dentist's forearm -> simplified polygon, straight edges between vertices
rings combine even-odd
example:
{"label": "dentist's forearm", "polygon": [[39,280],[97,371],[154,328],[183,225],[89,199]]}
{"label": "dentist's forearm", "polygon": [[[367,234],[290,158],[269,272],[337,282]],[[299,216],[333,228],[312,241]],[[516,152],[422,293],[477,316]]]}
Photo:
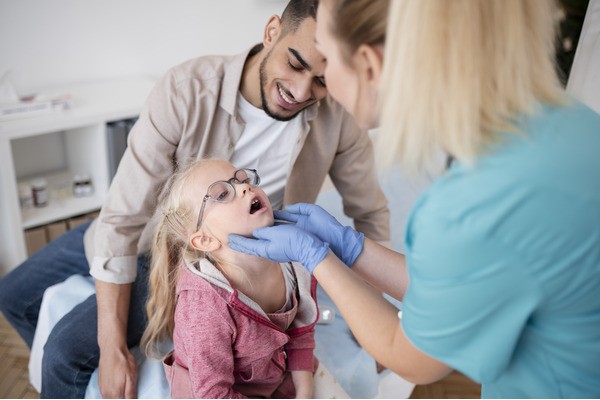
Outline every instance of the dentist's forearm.
{"label": "dentist's forearm", "polygon": [[379,290],[399,300],[403,298],[409,281],[406,267],[405,256],[382,245],[372,240],[365,238],[364,246],[363,250],[352,267],[352,270],[363,279]]}
{"label": "dentist's forearm", "polygon": [[346,267],[332,252],[314,269],[313,273],[320,284],[337,306],[354,335],[363,348],[379,362],[406,379],[419,384],[433,382],[442,378],[450,372],[450,368],[416,349],[408,340],[404,334],[397,314],[398,310],[375,290],[358,277],[354,272]]}

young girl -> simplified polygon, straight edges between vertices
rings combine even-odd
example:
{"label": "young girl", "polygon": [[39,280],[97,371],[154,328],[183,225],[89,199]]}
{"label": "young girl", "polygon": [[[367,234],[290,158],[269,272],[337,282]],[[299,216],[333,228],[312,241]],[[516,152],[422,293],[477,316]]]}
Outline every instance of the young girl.
{"label": "young girl", "polygon": [[273,225],[273,212],[267,195],[258,186],[260,179],[255,170],[237,169],[224,160],[207,160],[194,163],[176,174],[166,184],[158,201],[163,213],[155,233],[150,280],[151,292],[147,307],[149,322],[141,343],[148,356],[162,356],[159,344],[167,338],[172,339],[175,348],[164,360],[172,397],[185,398],[230,398],[257,397],[310,398],[313,394],[313,374],[317,362],[313,355],[315,345],[314,328],[318,316],[315,294],[316,283],[302,267],[287,263],[281,264],[262,258],[235,252],[227,246],[227,234],[234,233],[249,236],[254,229]]}

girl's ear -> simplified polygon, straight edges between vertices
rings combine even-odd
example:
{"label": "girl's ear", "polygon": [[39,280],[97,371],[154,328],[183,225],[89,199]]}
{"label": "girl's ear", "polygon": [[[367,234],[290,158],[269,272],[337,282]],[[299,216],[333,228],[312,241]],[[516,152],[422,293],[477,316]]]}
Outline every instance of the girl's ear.
{"label": "girl's ear", "polygon": [[269,19],[264,31],[263,42],[264,47],[268,49],[275,43],[281,32],[281,20],[279,16],[273,14]]}
{"label": "girl's ear", "polygon": [[356,66],[361,80],[371,88],[377,90],[378,88],[383,66],[383,47],[378,45],[374,46],[362,43],[356,51],[354,57]]}
{"label": "girl's ear", "polygon": [[221,247],[221,243],[213,237],[204,235],[202,232],[197,232],[191,236],[189,243],[194,249],[199,250],[205,252],[211,252],[216,250]]}

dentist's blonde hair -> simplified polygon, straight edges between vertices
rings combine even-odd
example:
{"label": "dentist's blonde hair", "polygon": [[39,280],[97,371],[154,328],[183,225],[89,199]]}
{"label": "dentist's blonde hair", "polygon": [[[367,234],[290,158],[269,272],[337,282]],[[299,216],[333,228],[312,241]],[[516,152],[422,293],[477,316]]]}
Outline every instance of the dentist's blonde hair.
{"label": "dentist's blonde hair", "polygon": [[555,48],[556,6],[552,0],[393,0],[391,4],[381,83],[381,130],[377,143],[378,160],[379,166],[387,167],[398,160],[409,170],[417,172],[433,167],[437,153],[442,151],[467,164],[471,164],[492,144],[498,140],[496,133],[500,131],[516,131],[514,123],[520,114],[532,112],[538,103],[559,104],[564,103],[564,94],[555,70],[554,56]]}
{"label": "dentist's blonde hair", "polygon": [[345,61],[348,65],[352,65],[352,57],[360,46],[364,44],[374,46],[385,44],[386,24],[390,0],[320,0],[320,6],[330,7],[330,11],[333,18],[331,19],[329,29],[331,33],[341,44],[341,53]]}

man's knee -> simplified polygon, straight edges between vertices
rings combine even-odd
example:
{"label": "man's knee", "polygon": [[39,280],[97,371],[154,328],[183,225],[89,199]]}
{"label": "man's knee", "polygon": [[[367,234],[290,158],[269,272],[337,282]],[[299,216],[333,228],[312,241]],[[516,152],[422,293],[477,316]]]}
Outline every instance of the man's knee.
{"label": "man's knee", "polygon": [[51,370],[55,368],[73,368],[78,369],[87,366],[90,362],[94,364],[94,360],[98,358],[98,351],[95,331],[89,333],[87,340],[81,340],[80,332],[71,332],[69,335],[60,329],[53,329],[50,334],[44,346],[42,365],[42,370]]}
{"label": "man's knee", "polygon": [[64,338],[57,337],[51,333],[44,347],[42,362],[42,370],[52,371],[61,366],[66,364],[70,364],[71,354],[71,346],[66,346],[69,341]]}
{"label": "man's knee", "polygon": [[48,362],[53,363],[60,362],[57,358],[62,358],[71,365],[79,365],[88,363],[90,360],[97,359],[99,352],[97,340],[97,312],[95,296],[91,295],[78,304],[71,310],[64,315],[51,329],[44,347],[44,359],[48,358]]}
{"label": "man's knee", "polygon": [[22,314],[23,310],[18,310],[18,304],[22,303],[21,299],[23,296],[22,290],[23,288],[21,283],[23,279],[20,275],[21,271],[18,267],[8,274],[0,279],[0,310],[7,318],[11,315],[16,314]]}
{"label": "man's knee", "polygon": [[6,285],[6,279],[4,278],[0,278],[0,311],[5,314],[6,314],[5,309],[7,301],[7,300],[12,298],[12,296],[8,293],[10,290],[10,285]]}
{"label": "man's knee", "polygon": [[92,354],[86,354],[86,346],[80,343],[75,342],[71,336],[64,334],[51,334],[48,339],[44,347],[41,369],[41,398],[83,398],[90,377],[93,371],[97,366],[97,357]]}

